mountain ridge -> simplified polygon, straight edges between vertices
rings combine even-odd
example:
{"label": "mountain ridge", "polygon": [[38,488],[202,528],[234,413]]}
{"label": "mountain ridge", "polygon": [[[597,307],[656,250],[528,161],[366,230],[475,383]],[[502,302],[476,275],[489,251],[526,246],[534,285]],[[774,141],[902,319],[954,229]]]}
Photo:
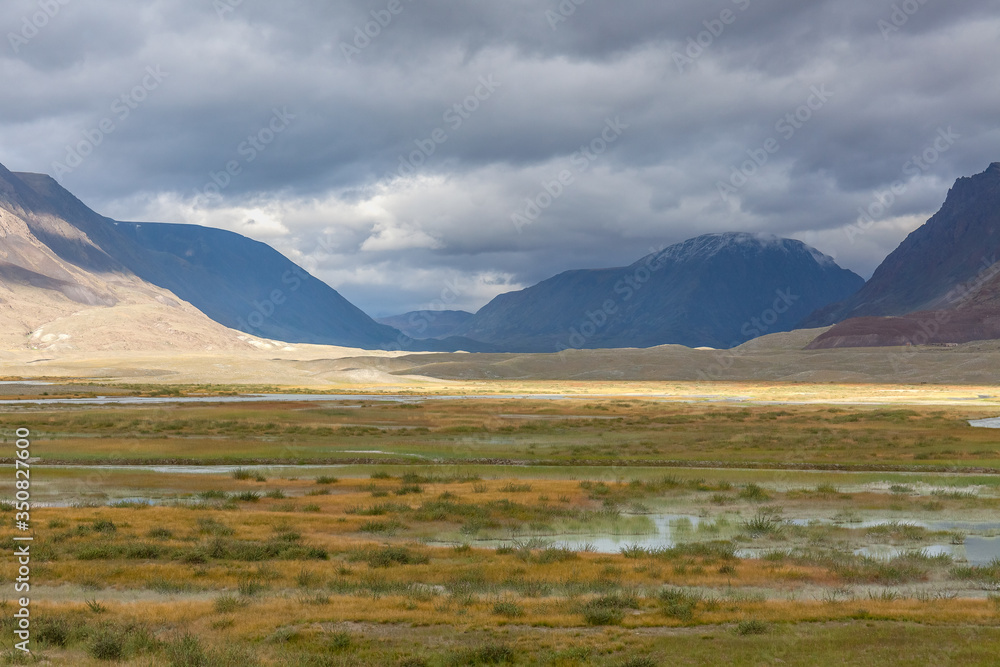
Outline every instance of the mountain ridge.
{"label": "mountain ridge", "polygon": [[938,212],[906,238],[882,263],[865,286],[850,299],[809,316],[806,325],[835,321],[836,325],[811,342],[808,349],[937,344],[956,344],[1000,338],[1000,169],[1000,162],[994,162],[982,173],[958,179]]}
{"label": "mountain ridge", "polygon": [[864,281],[854,273],[840,267],[831,258],[801,242],[765,234],[734,232],[702,235],[659,250],[625,267],[569,270],[523,290],[497,296],[454,334],[486,342],[511,352],[542,352],[601,347],[650,347],[667,344],[729,348],[762,334],[786,330],[818,307],[844,297],[860,288]]}

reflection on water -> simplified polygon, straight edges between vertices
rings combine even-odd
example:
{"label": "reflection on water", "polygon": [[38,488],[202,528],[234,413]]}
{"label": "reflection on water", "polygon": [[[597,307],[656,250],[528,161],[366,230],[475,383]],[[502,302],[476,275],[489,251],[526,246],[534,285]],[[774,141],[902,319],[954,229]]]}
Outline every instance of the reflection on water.
{"label": "reflection on water", "polygon": [[[546,542],[575,551],[591,551],[601,553],[617,553],[625,548],[634,546],[652,550],[672,547],[679,543],[731,539],[741,532],[742,518],[736,515],[720,515],[708,518],[694,515],[668,514],[646,515],[655,527],[655,532],[638,535],[617,535],[608,533],[543,535]],[[995,559],[1000,559],[1000,537],[966,535],[963,544],[935,544],[916,546],[869,545],[852,551],[857,555],[888,559],[914,551],[921,551],[929,556],[948,555],[958,562],[967,562],[971,565],[986,565]],[[942,531],[1000,533],[1000,522],[974,522],[870,519],[846,524],[851,528],[867,528],[889,525],[911,525],[935,532]],[[753,558],[775,551],[774,547],[765,548],[750,546],[736,550],[740,558]],[[794,525],[843,525],[843,522],[825,519],[794,519],[785,522]],[[512,544],[512,539],[475,540],[475,545],[488,548]]]}
{"label": "reflection on water", "polygon": [[965,539],[964,545],[937,544],[924,546],[917,549],[882,545],[869,546],[854,550],[855,555],[863,555],[886,560],[915,551],[920,551],[929,556],[948,555],[957,561],[964,561],[973,566],[983,566],[988,565],[995,560],[1000,560],[1000,538],[975,537],[971,536]]}

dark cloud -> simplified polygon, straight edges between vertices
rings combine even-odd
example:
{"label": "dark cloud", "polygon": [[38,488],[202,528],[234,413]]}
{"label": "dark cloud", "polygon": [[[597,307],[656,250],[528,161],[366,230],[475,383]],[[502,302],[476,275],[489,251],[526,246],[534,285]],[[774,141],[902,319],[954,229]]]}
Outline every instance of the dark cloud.
{"label": "dark cloud", "polygon": [[[495,294],[571,268],[626,264],[658,247],[707,231],[756,230],[802,238],[866,276],[906,233],[937,208],[955,177],[978,172],[1000,157],[996,110],[1000,101],[1000,0],[971,0],[958,5],[916,0],[825,0],[803,4],[769,0],[600,1],[372,0],[365,1],[163,0],[129,5],[107,0],[13,0],[0,7],[0,67],[7,92],[0,114],[0,160],[12,169],[55,172],[77,145],[95,143],[80,165],[59,175],[61,182],[100,211],[121,218],[195,222],[233,229],[268,242],[317,272],[374,315],[428,306],[446,292],[461,292],[450,305],[474,309]],[[844,232],[879,192],[899,180],[906,190],[862,239]],[[572,181],[520,232],[510,220],[567,170]],[[723,199],[718,188],[772,139],[777,147],[736,192]],[[958,137],[917,172],[907,163],[933,145],[940,130]],[[628,126],[604,149],[598,141],[608,120]],[[167,74],[155,88],[141,90],[151,67]],[[93,134],[104,119],[113,121],[113,132]],[[582,146],[603,149],[581,161]],[[271,125],[276,113],[286,120],[279,133]],[[830,92],[820,105],[813,97],[816,88]],[[228,183],[215,198],[213,181]]]}

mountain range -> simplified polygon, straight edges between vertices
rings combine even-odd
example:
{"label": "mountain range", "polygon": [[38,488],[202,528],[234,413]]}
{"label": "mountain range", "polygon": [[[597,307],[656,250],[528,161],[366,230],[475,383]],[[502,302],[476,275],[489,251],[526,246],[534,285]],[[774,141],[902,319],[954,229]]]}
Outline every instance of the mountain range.
{"label": "mountain range", "polygon": [[393,327],[397,329],[407,336],[416,340],[439,339],[446,339],[453,336],[456,331],[474,315],[466,311],[454,310],[418,310],[399,315],[376,319],[379,323]]}
{"label": "mountain range", "polygon": [[791,330],[812,311],[853,294],[865,283],[861,277],[839,266],[829,257],[799,241],[749,233],[706,234],[659,250],[626,267],[568,271],[523,290],[498,296],[454,332],[458,335],[489,343],[501,349],[516,352],[558,352],[563,350],[617,347],[649,347],[667,344],[729,348],[764,334]]}
{"label": "mountain range", "polygon": [[802,241],[739,232],[703,235],[653,252],[626,267],[569,270],[522,290],[499,295],[475,314],[459,311],[419,311],[375,321],[317,278],[269,246],[228,231],[185,224],[120,222],[97,214],[46,174],[13,173],[0,166],[0,343],[8,349],[236,349],[306,343],[414,351],[557,352],[569,349],[644,347],[677,344],[692,347],[730,348],[766,334],[806,327],[830,327],[808,345],[812,348],[947,343],[1000,337],[1000,162],[980,174],[957,180],[941,210],[890,254],[867,283]]}

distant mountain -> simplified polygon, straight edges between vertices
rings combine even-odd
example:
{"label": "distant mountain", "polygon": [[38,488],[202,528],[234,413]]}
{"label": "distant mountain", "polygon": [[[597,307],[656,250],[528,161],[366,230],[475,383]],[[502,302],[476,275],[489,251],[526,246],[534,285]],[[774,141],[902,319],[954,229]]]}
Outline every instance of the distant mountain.
{"label": "distant mountain", "polygon": [[807,326],[840,322],[811,343],[811,349],[840,347],[910,345],[932,343],[955,343],[1000,338],[1000,163],[993,163],[984,173],[957,179],[940,211],[907,237],[882,263],[868,282],[859,292],[843,302],[814,313],[806,321]]}
{"label": "distant mountain", "polygon": [[380,323],[397,329],[413,339],[441,339],[449,337],[462,325],[473,317],[472,313],[464,311],[448,310],[422,310],[409,312],[404,314],[375,319]]}
{"label": "distant mountain", "polygon": [[799,241],[745,233],[727,233],[699,236],[647,256],[628,267],[567,271],[527,289],[498,296],[453,333],[491,344],[510,352],[555,352],[570,348],[647,347],[673,343],[694,347],[729,348],[764,334],[790,330],[810,312],[855,293],[865,283],[859,276],[838,266],[831,258]]}
{"label": "distant mountain", "polygon": [[41,278],[26,278],[23,273],[38,262],[11,252],[55,255],[62,269],[48,262],[52,275],[45,274],[46,281],[59,280],[58,287],[67,297],[91,305],[113,306],[117,301],[112,291],[104,287],[102,276],[121,275],[138,284],[155,286],[196,307],[217,323],[259,337],[294,343],[310,343],[372,348],[391,348],[408,339],[393,328],[377,323],[334,290],[268,246],[231,232],[195,226],[158,223],[121,223],[97,214],[48,176],[40,174],[12,173],[0,166],[0,203],[13,213],[23,216],[32,239],[20,244],[13,235],[3,240],[4,253],[0,253],[0,279],[41,282]]}

